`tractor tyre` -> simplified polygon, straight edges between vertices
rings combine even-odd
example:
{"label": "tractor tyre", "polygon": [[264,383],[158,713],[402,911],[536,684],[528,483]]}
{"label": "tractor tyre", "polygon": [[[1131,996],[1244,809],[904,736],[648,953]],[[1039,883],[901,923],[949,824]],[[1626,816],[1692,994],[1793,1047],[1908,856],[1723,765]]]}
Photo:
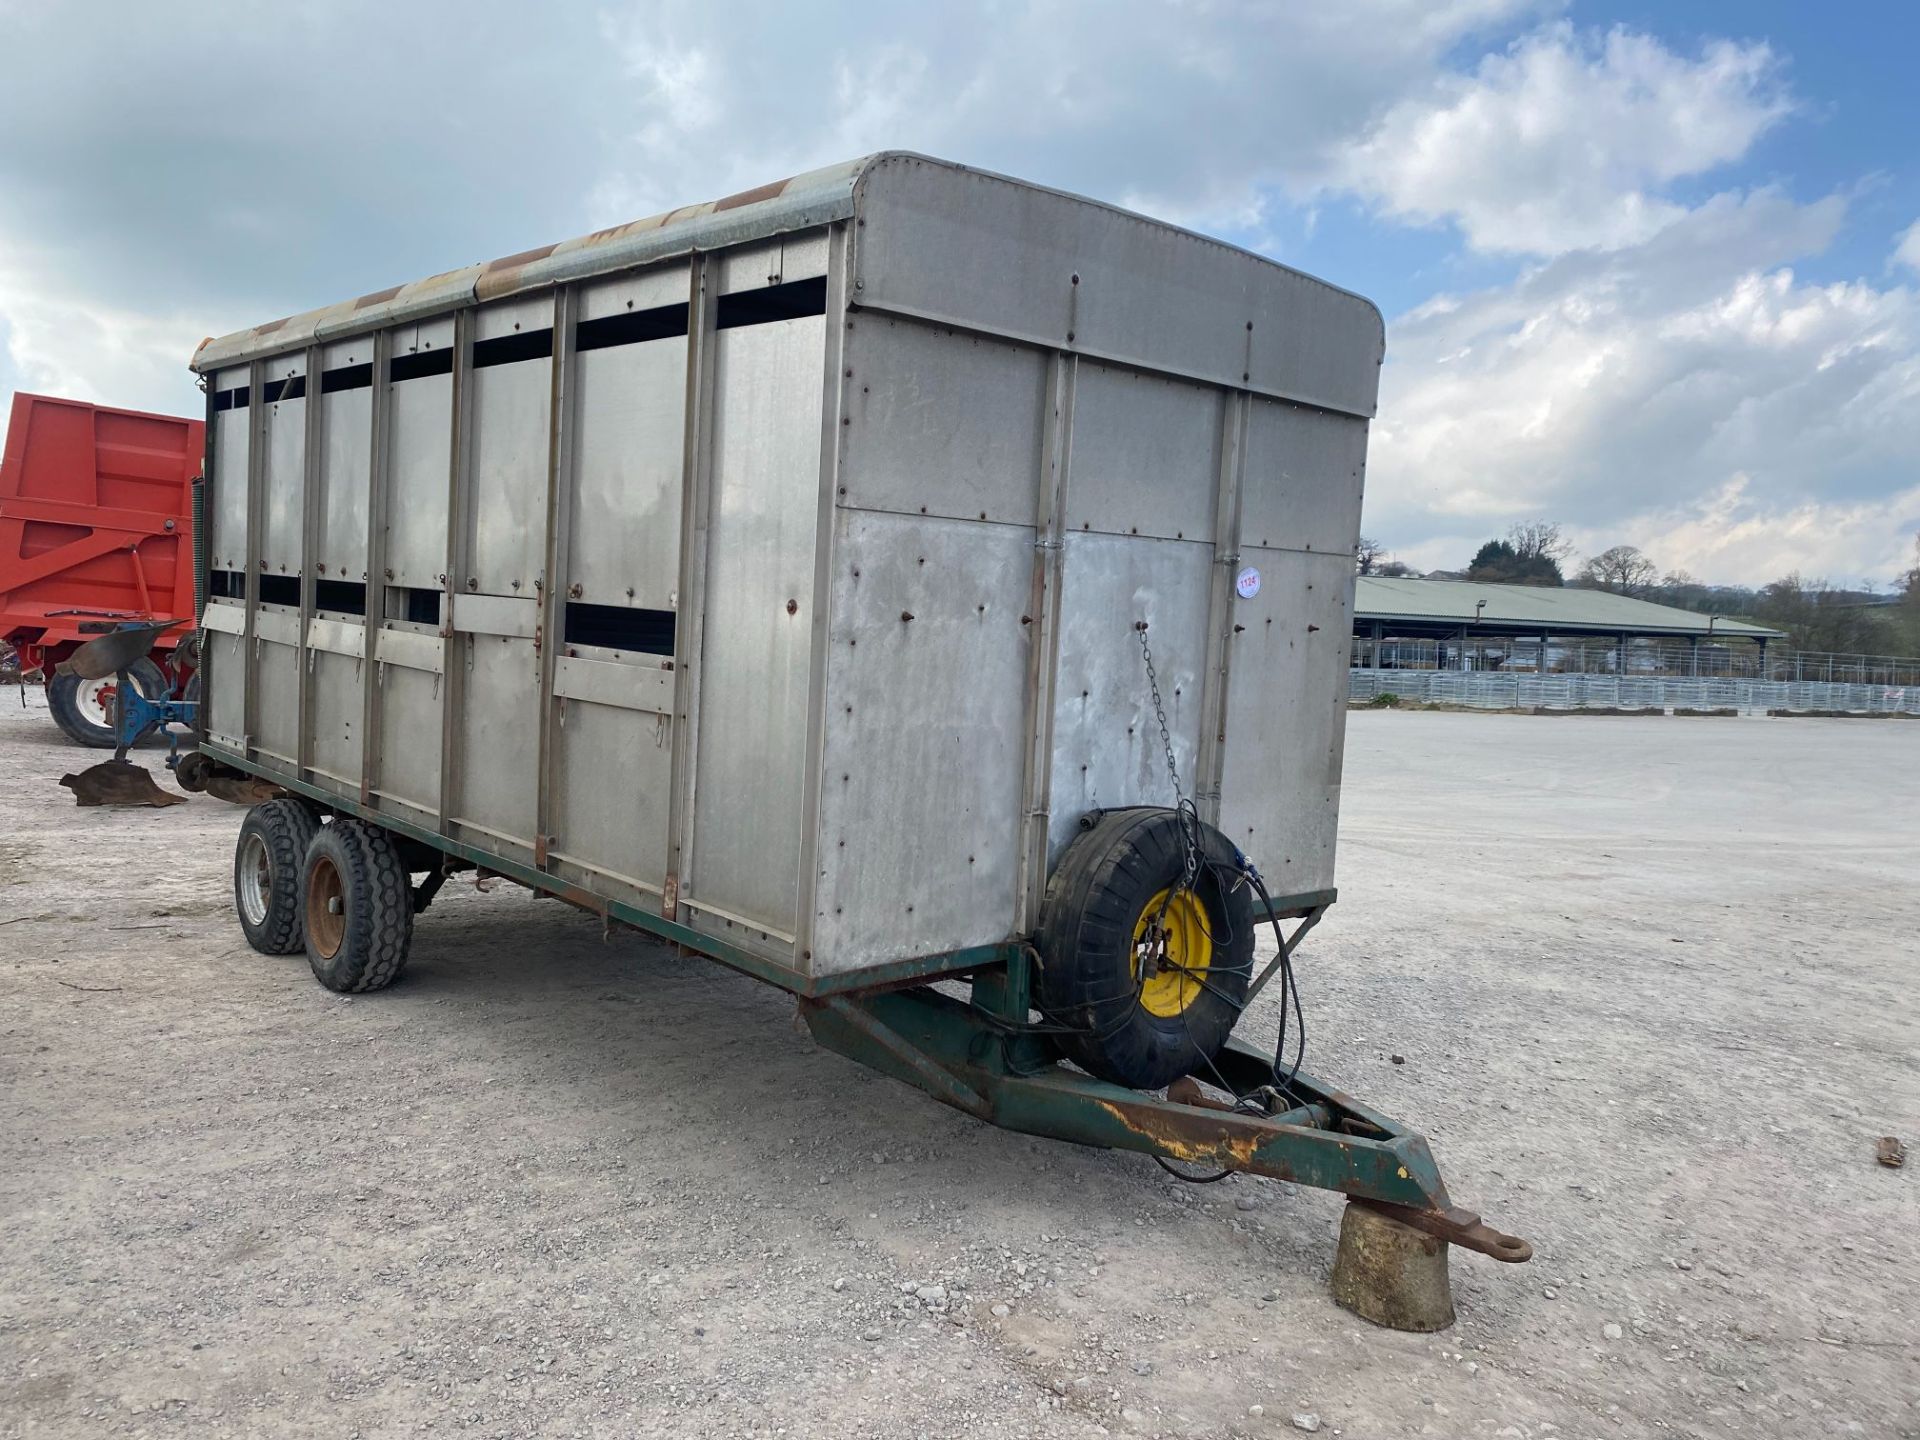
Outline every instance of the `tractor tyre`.
{"label": "tractor tyre", "polygon": [[306,953],[314,975],[326,988],[343,993],[361,993],[384,988],[396,978],[406,961],[412,934],[414,908],[410,872],[387,832],[354,820],[339,819],[320,830],[308,847],[304,868],[303,897]]}
{"label": "tractor tyre", "polygon": [[1189,885],[1181,885],[1187,868],[1185,834],[1177,812],[1160,807],[1110,811],[1071,843],[1051,876],[1035,941],[1040,960],[1038,1000],[1046,1018],[1069,1031],[1057,1037],[1067,1057],[1100,1079],[1138,1089],[1157,1089],[1184,1075],[1203,1071],[1226,1041],[1241,1011],[1252,974],[1255,926],[1251,896],[1234,847],[1217,829],[1192,819],[1199,863]]}
{"label": "tractor tyre", "polygon": [[236,908],[247,941],[256,951],[270,955],[291,955],[303,947],[303,867],[308,846],[321,825],[313,813],[298,801],[281,798],[249,808],[236,841],[234,880]]}
{"label": "tractor tyre", "polygon": [[[113,700],[118,675],[91,680],[54,673],[49,675],[46,688],[51,716],[62,731],[76,743],[92,748],[117,748],[117,708]],[[158,701],[168,697],[172,689],[162,669],[149,657],[142,657],[129,666],[129,678],[146,698]]]}

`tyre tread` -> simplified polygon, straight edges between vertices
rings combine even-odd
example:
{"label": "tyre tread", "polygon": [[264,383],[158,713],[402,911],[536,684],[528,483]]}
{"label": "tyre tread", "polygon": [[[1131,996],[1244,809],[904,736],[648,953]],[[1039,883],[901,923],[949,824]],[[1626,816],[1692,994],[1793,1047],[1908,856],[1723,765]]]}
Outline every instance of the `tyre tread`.
{"label": "tyre tread", "polygon": [[[281,956],[299,953],[304,947],[303,901],[305,856],[319,825],[314,814],[297,800],[280,798],[249,808],[235,847],[235,901],[244,934],[254,949],[265,954]],[[260,834],[266,846],[270,867],[266,917],[257,929],[249,924],[239,901],[239,868],[244,840],[251,831]]]}
{"label": "tyre tread", "polygon": [[[316,978],[328,988],[341,993],[365,993],[385,988],[399,976],[409,954],[413,922],[412,881],[397,848],[385,831],[357,820],[339,819],[327,828],[328,841],[317,840],[337,852],[331,858],[341,871],[347,911],[345,928],[340,948],[331,960],[317,956],[309,945],[308,958]],[[311,858],[302,869],[302,894]]]}

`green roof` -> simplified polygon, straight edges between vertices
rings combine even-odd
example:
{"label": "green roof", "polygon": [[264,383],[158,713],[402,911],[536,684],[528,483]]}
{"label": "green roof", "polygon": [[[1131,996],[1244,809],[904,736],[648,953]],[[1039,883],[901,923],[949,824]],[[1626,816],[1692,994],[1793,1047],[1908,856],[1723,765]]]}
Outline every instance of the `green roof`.
{"label": "green roof", "polygon": [[1587,633],[1784,639],[1784,632],[1718,616],[1712,616],[1597,589],[1523,586],[1460,581],[1358,576],[1353,610],[1356,623],[1374,621],[1497,625],[1500,629],[1540,629],[1554,635]]}

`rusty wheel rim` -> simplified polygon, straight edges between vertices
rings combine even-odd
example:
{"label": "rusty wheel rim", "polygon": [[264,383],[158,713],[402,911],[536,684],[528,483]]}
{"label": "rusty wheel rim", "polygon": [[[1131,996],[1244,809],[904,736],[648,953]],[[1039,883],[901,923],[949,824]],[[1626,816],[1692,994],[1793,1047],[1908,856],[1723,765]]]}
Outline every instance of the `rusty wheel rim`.
{"label": "rusty wheel rim", "polygon": [[335,864],[325,855],[316,856],[308,877],[305,910],[306,935],[314,951],[323,959],[332,959],[337,953],[343,940],[345,925],[343,880]]}

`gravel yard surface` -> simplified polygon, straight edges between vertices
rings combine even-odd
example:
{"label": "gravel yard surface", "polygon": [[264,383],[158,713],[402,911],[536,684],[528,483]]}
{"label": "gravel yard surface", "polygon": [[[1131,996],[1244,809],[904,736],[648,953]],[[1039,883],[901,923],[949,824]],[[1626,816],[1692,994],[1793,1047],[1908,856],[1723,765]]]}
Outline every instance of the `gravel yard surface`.
{"label": "gravel yard surface", "polygon": [[[319,988],[303,962],[248,950],[231,912],[234,807],[201,797],[167,810],[79,810],[57,778],[98,758],[59,736],[38,693],[0,695],[0,1435],[1283,1436],[1551,1437],[1920,1435],[1920,1164],[1877,1166],[1877,1136],[1920,1140],[1920,723],[1355,713],[1349,731],[1339,904],[1300,952],[1312,1071],[1426,1131],[1457,1199],[1538,1247],[1525,1267],[1454,1254],[1458,1327],[1433,1337],[1374,1330],[1327,1298],[1340,1200],[1262,1179],[1183,1187],[1143,1159],[1002,1134],[812,1045],[780,992],[507,886],[483,895],[460,876],[419,922],[409,968],[390,992],[348,999]],[[1269,1037],[1276,1019],[1264,996],[1244,1032]]]}

